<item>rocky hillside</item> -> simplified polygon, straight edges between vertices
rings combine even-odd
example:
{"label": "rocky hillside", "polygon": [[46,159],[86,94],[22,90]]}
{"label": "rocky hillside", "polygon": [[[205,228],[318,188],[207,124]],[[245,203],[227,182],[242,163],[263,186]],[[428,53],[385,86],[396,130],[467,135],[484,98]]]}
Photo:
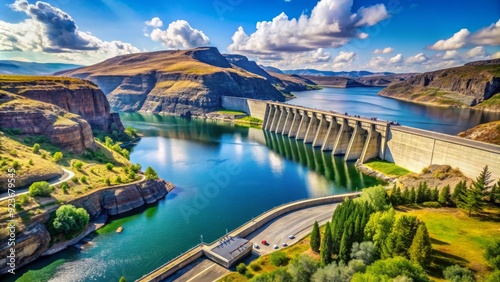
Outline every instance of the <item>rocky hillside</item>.
{"label": "rocky hillside", "polygon": [[265,78],[240,68],[234,67],[216,48],[206,47],[190,50],[142,53],[120,56],[104,61],[95,65],[58,73],[61,76],[71,76],[91,80],[99,86],[107,96],[112,108],[121,111],[133,111],[158,112],[184,116],[189,116],[193,115],[202,116],[206,113],[221,108],[221,95],[284,101],[285,97]]}
{"label": "rocky hillside", "polygon": [[500,111],[500,98],[496,94],[500,93],[500,59],[482,61],[470,63],[463,66],[424,73],[410,78],[403,82],[393,84],[381,91],[378,95],[404,100],[421,103],[445,106],[471,106],[493,111]]}
{"label": "rocky hillside", "polygon": [[110,113],[110,106],[103,92],[93,83],[79,79],[44,76],[30,76],[0,75],[0,89],[23,97],[55,105],[69,112],[80,116],[88,122],[94,130],[111,131],[111,124],[115,123],[119,129],[124,129],[118,115],[114,113]]}
{"label": "rocky hillside", "polygon": [[475,127],[459,133],[458,136],[461,137],[474,140],[490,143],[500,145],[500,121],[488,122],[490,123],[481,124]]}
{"label": "rocky hillside", "polygon": [[94,147],[94,139],[91,127],[86,120],[59,107],[51,104],[34,100],[2,90],[0,90],[0,127],[2,131],[10,130],[15,134],[19,134],[33,136],[44,136],[49,139],[51,143],[63,149],[72,151],[78,153],[82,153],[85,149]]}

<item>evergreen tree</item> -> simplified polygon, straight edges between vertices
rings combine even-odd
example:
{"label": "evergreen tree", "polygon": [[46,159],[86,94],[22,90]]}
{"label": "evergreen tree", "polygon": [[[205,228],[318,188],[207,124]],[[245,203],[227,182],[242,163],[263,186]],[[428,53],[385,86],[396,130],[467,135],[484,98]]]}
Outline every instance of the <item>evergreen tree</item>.
{"label": "evergreen tree", "polygon": [[500,181],[499,179],[498,183],[494,184],[491,189],[488,196],[488,201],[492,203],[496,203],[497,200],[500,200],[499,193],[500,195]]}
{"label": "evergreen tree", "polygon": [[394,184],[391,190],[390,198],[389,198],[391,203],[393,206],[397,206],[398,204],[397,193],[397,189],[396,184]]}
{"label": "evergreen tree", "polygon": [[439,194],[438,201],[441,205],[447,205],[451,202],[451,198],[450,187],[451,186],[448,185],[444,186]]}
{"label": "evergreen tree", "polygon": [[431,201],[431,190],[428,186],[426,181],[425,180],[422,184],[422,197],[421,202]]}
{"label": "evergreen tree", "polygon": [[425,195],[425,191],[424,191],[422,183],[419,183],[418,187],[416,191],[416,198],[415,202],[416,204],[421,203],[424,201]]}
{"label": "evergreen tree", "polygon": [[468,213],[469,218],[473,212],[481,212],[484,205],[484,198],[487,194],[487,190],[489,190],[490,185],[492,181],[490,178],[492,173],[488,170],[488,166],[485,166],[480,174],[472,183],[471,187],[465,191],[465,195],[463,195],[459,204],[459,208],[465,209]]}
{"label": "evergreen tree", "polygon": [[466,189],[467,189],[465,180],[458,182],[453,192],[452,199],[454,205],[459,206],[459,203],[462,202],[462,199],[465,195]]}
{"label": "evergreen tree", "polygon": [[487,164],[483,169],[480,174],[476,179],[476,180],[472,182],[472,186],[485,196],[486,196],[487,192],[490,188],[493,181],[491,178],[491,173],[488,169],[488,168]]}
{"label": "evergreen tree", "polygon": [[417,198],[416,193],[415,187],[412,187],[410,191],[409,200],[409,204],[413,204],[416,203]]}
{"label": "evergreen tree", "polygon": [[408,250],[412,244],[413,239],[419,226],[419,222],[415,216],[401,215],[396,221],[393,227],[389,238],[392,249],[392,256],[401,256],[409,258]]}
{"label": "evergreen tree", "polygon": [[315,221],[312,231],[311,236],[310,245],[312,250],[316,253],[318,253],[320,249],[321,239],[320,231],[319,226],[317,221]]}
{"label": "evergreen tree", "polygon": [[348,230],[345,230],[342,237],[340,245],[340,250],[338,256],[339,260],[345,262],[343,263],[347,263],[349,258],[350,251],[349,240],[349,234]]}
{"label": "evergreen tree", "polygon": [[425,223],[421,222],[419,225],[410,247],[409,252],[410,260],[415,263],[423,267],[426,267],[430,265],[432,248],[430,237],[427,229]]}
{"label": "evergreen tree", "polygon": [[437,187],[435,187],[435,188],[431,190],[431,194],[430,201],[434,201],[434,202],[438,201],[439,195],[439,191]]}
{"label": "evergreen tree", "polygon": [[332,262],[333,248],[333,243],[332,234],[329,222],[327,222],[324,235],[323,238],[320,251],[320,262],[322,266],[328,265]]}
{"label": "evergreen tree", "polygon": [[405,187],[402,194],[402,204],[405,205],[410,203],[410,191]]}

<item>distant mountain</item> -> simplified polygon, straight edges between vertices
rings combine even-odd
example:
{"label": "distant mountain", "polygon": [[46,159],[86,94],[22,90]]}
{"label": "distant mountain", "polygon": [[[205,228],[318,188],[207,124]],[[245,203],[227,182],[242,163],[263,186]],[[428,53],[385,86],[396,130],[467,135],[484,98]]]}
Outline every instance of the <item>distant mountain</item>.
{"label": "distant mountain", "polygon": [[46,75],[61,71],[66,70],[82,67],[82,65],[71,64],[55,63],[45,63],[25,62],[10,60],[0,60],[0,74],[12,74],[35,75]]}
{"label": "distant mountain", "polygon": [[265,71],[270,72],[281,74],[286,74],[283,71],[278,68],[270,66],[259,65],[259,67],[260,67],[265,70]]}
{"label": "distant mountain", "polygon": [[112,108],[121,111],[137,111],[154,112],[185,116],[202,116],[207,113],[221,108],[221,96],[233,96],[259,99],[284,101],[286,97],[273,86],[269,80],[271,76],[243,56],[233,56],[227,59],[215,47],[202,47],[189,50],[149,52],[118,56],[94,65],[57,73],[62,76],[71,76],[90,80],[97,84],[107,96]]}
{"label": "distant mountain", "polygon": [[298,69],[296,70],[282,70],[286,74],[295,74],[303,76],[339,76],[351,78],[356,78],[370,76],[376,76],[391,75],[395,73],[390,72],[380,72],[376,73],[368,71],[342,71],[338,72],[330,71],[324,71],[313,69]]}
{"label": "distant mountain", "polygon": [[475,108],[479,108],[491,111],[500,111],[500,59],[480,61],[465,64],[464,66],[445,69],[419,74],[407,79],[403,82],[393,84],[381,91],[378,95],[419,103],[444,106],[465,107],[471,106]]}

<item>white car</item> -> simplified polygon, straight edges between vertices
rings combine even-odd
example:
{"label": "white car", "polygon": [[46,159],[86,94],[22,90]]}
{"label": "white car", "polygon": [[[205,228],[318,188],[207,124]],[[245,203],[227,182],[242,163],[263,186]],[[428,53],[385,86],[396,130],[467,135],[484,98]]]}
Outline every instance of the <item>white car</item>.
{"label": "white car", "polygon": [[257,249],[259,249],[260,248],[258,244],[254,244],[254,248]]}
{"label": "white car", "polygon": [[274,245],[273,247],[274,249],[278,249],[280,247],[278,245]]}

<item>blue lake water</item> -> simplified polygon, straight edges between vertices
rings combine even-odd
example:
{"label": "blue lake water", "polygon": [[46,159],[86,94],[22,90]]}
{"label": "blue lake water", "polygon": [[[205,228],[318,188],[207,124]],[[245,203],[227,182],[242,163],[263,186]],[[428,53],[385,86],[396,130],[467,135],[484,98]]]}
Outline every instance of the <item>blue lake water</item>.
{"label": "blue lake water", "polygon": [[[7,276],[5,281],[12,281],[27,270],[43,268],[55,260],[63,258],[67,261],[57,271],[52,281],[117,281],[121,275],[132,281],[168,261],[203,240],[209,242],[271,208],[295,200],[348,192],[380,183],[376,179],[362,175],[354,168],[353,163],[347,163],[340,157],[334,157],[295,140],[274,134],[266,133],[259,129],[240,127],[225,123],[195,119],[187,119],[151,114],[121,113],[123,123],[134,127],[145,136],[133,149],[131,155],[132,162],[153,167],[162,178],[174,183],[177,187],[157,204],[117,217],[111,218],[109,224],[97,232],[89,248],[79,251],[71,248],[55,255],[41,259],[21,269],[15,277]],[[500,118],[498,115],[458,109],[447,110],[411,104],[377,96],[378,88],[356,88],[344,89],[326,88],[322,90],[296,93],[297,98],[288,102],[308,107],[347,112],[352,115],[373,116],[388,120],[396,120],[403,124],[448,133],[455,133],[480,123]],[[124,231],[118,235],[115,231],[118,226],[124,226]]]}

